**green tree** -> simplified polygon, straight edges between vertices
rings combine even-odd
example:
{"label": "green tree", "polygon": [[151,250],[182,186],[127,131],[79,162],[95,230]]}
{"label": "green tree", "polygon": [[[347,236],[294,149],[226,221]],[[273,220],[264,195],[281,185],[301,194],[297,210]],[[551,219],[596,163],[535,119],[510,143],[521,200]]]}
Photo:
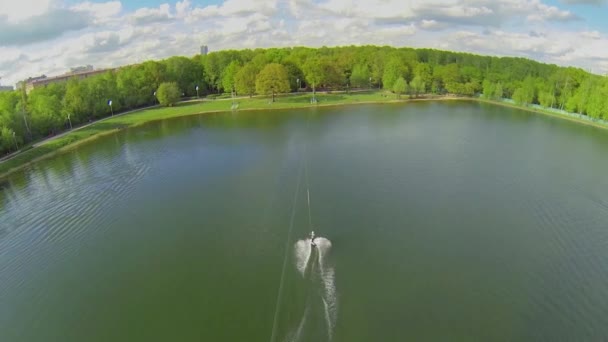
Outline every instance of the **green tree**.
{"label": "green tree", "polygon": [[450,64],[439,66],[434,69],[435,73],[434,77],[439,79],[441,83],[444,87],[447,92],[455,94],[462,94],[466,92],[465,85],[463,78],[460,72],[460,67],[455,63],[450,63]]}
{"label": "green tree", "polygon": [[527,77],[526,77],[522,85],[522,90],[524,94],[524,99],[526,104],[531,104],[533,103],[536,96],[536,86],[534,78],[530,76],[529,76]]}
{"label": "green tree", "polygon": [[232,61],[224,71],[222,77],[222,85],[225,92],[231,92],[235,90],[236,76],[239,71],[241,67],[238,61]]}
{"label": "green tree", "polygon": [[483,83],[483,97],[487,99],[494,99],[495,97],[496,84],[492,83],[489,79],[485,79]]}
{"label": "green tree", "polygon": [[399,77],[398,79],[393,82],[393,87],[392,89],[394,93],[396,93],[398,98],[400,98],[401,94],[405,92],[407,89],[407,84],[404,78],[403,77]]}
{"label": "green tree", "polygon": [[[282,65],[286,68],[290,85],[290,91],[297,91],[299,84],[301,85],[304,80],[304,75],[301,69],[295,61],[289,60],[283,60]],[[298,80],[301,82],[298,84]]]}
{"label": "green tree", "polygon": [[235,83],[236,91],[241,94],[246,94],[251,97],[256,91],[256,76],[258,72],[257,68],[250,62],[243,67],[239,70],[235,76]]}
{"label": "green tree", "polygon": [[370,73],[367,65],[361,63],[356,65],[355,65],[350,76],[350,82],[353,87],[357,87],[362,88],[370,86]]}
{"label": "green tree", "polygon": [[522,105],[527,105],[531,103],[532,99],[533,98],[529,97],[526,91],[523,87],[520,87],[515,90],[512,96],[512,98],[517,104]]}
{"label": "green tree", "polygon": [[28,95],[28,110],[31,118],[30,123],[32,127],[32,132],[35,138],[43,137],[58,132],[67,120],[67,117],[62,117],[62,106],[61,101],[66,86],[62,84],[50,84],[49,86],[35,89]]}
{"label": "green tree", "polygon": [[433,81],[432,70],[430,65],[426,63],[418,63],[415,68],[414,70],[414,74],[415,76],[419,76],[421,80],[425,85],[425,90],[422,92],[426,92],[428,86],[432,85]]}
{"label": "green tree", "polygon": [[382,85],[384,72],[387,59],[387,51],[384,49],[379,49],[374,52],[371,58],[370,65],[370,69],[372,80],[379,88]]}
{"label": "green tree", "polygon": [[590,76],[585,79],[580,85],[576,91],[573,97],[571,97],[567,104],[567,109],[570,111],[576,112],[580,114],[587,113],[587,110],[592,94],[596,93],[597,87],[596,77]]}
{"label": "green tree", "polygon": [[171,82],[175,82],[180,90],[187,96],[192,96],[196,95],[196,86],[202,81],[203,75],[203,70],[201,66],[196,63],[191,59],[185,57],[178,56],[174,57],[171,57],[162,62],[166,65],[166,81]]}
{"label": "green tree", "polygon": [[9,152],[17,150],[17,147],[14,139],[13,138],[13,131],[7,127],[4,127],[0,126],[0,151],[3,152]]}
{"label": "green tree", "polygon": [[495,88],[494,93],[494,98],[498,100],[500,100],[502,99],[504,94],[502,84],[500,83],[498,83]]}
{"label": "green tree", "polygon": [[382,82],[386,90],[387,89],[393,89],[393,86],[396,80],[405,75],[406,68],[402,61],[397,57],[393,57],[385,64],[384,72],[382,78]]}
{"label": "green tree", "polygon": [[553,91],[542,90],[538,92],[538,99],[539,103],[541,106],[550,108],[553,104],[555,101],[555,97]]}
{"label": "green tree", "polygon": [[320,70],[321,74],[321,84],[325,87],[334,88],[338,88],[343,86],[346,82],[346,76],[339,69],[336,61],[328,57],[319,58],[319,62],[318,66]]}
{"label": "green tree", "polygon": [[86,99],[89,97],[88,90],[85,84],[75,79],[71,79],[66,86],[66,91],[62,102],[63,110],[66,114],[70,114],[71,119],[74,124],[85,122],[91,114],[89,106]]}
{"label": "green tree", "polygon": [[289,92],[290,88],[287,71],[283,65],[276,63],[272,63],[265,66],[256,77],[256,92],[260,94],[272,94],[272,102],[275,102],[275,93],[280,93]]}
{"label": "green tree", "polygon": [[[119,111],[124,107],[120,100],[121,98],[118,92],[116,78],[116,73],[109,71],[106,73],[89,78],[84,81],[88,88],[89,97],[87,98],[88,106],[94,118],[99,118],[109,116],[113,112]],[[108,104],[108,100],[112,100],[112,109]]]}
{"label": "green tree", "polygon": [[204,73],[205,79],[211,91],[215,90],[219,93],[221,86],[221,73],[222,71],[220,63],[220,55],[217,53],[211,53],[202,57],[201,60],[203,64],[204,69]]}
{"label": "green tree", "polygon": [[316,101],[316,87],[319,85],[323,78],[322,71],[318,59],[313,57],[307,60],[303,66],[303,70],[307,83],[311,86],[313,93],[313,101]]}
{"label": "green tree", "polygon": [[593,118],[600,119],[608,119],[608,82],[605,78],[602,81],[603,84],[598,84],[590,96],[588,100],[587,109],[587,115]]}
{"label": "green tree", "polygon": [[149,86],[151,90],[157,89],[161,83],[167,81],[167,76],[166,65],[156,61],[147,61],[141,64],[142,74],[143,72],[143,78],[142,82]]}
{"label": "green tree", "polygon": [[410,83],[410,88],[413,93],[414,93],[415,97],[416,97],[420,96],[418,95],[425,92],[426,87],[423,80],[422,81],[422,77],[418,75],[414,77]]}
{"label": "green tree", "polygon": [[161,83],[157,91],[157,96],[159,103],[163,106],[172,106],[177,103],[180,99],[181,95],[181,92],[176,82],[165,82]]}

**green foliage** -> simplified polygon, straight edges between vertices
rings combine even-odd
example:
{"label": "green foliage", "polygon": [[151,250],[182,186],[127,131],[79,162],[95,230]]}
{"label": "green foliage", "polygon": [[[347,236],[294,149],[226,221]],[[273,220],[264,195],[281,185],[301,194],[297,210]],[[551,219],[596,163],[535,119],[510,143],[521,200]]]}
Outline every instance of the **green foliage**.
{"label": "green foliage", "polygon": [[284,61],[281,64],[286,68],[290,85],[290,91],[298,91],[298,80],[300,80],[300,86],[304,80],[304,76],[303,72],[299,66],[294,62],[290,60]]}
{"label": "green foliage", "polygon": [[177,83],[173,82],[165,82],[161,83],[157,91],[157,96],[159,103],[163,106],[167,107],[172,106],[178,102],[181,96],[180,88],[179,90]]}
{"label": "green foliage", "polygon": [[90,111],[89,109],[90,103],[88,93],[88,89],[84,82],[80,82],[76,79],[72,79],[67,83],[65,95],[63,99],[63,111],[71,115],[72,122],[77,124],[86,121],[90,115]]}
{"label": "green foliage", "polygon": [[15,144],[13,140],[13,136],[12,131],[7,127],[1,127],[0,130],[0,150],[5,151],[13,151],[17,149]]}
{"label": "green foliage", "polygon": [[203,56],[203,58],[201,59],[205,73],[204,74],[205,80],[209,86],[209,90],[215,90],[219,91],[221,87],[221,75],[222,71],[220,63],[220,55],[216,53],[211,53],[211,54]]}
{"label": "green foliage", "polygon": [[343,86],[346,82],[346,78],[344,74],[340,72],[339,68],[336,64],[330,57],[324,57],[319,60],[318,66],[321,74],[321,84],[326,88],[330,88],[334,89]]}
{"label": "green foliage", "polygon": [[588,101],[587,108],[587,114],[591,117],[601,119],[608,119],[608,83],[604,77],[603,81],[603,85],[597,87],[591,95]]}
{"label": "green foliage", "polygon": [[498,100],[502,99],[503,95],[503,89],[502,84],[498,83],[494,83],[492,82],[488,79],[487,79],[483,81],[483,97],[487,99]]}
{"label": "green foliage", "polygon": [[429,89],[433,82],[433,77],[432,70],[430,65],[426,63],[418,63],[414,70],[414,77],[418,76],[422,82],[425,86],[425,88],[422,92],[426,92],[428,88]]}
{"label": "green foliage", "polygon": [[122,104],[127,108],[135,108],[151,104],[154,100],[153,94],[160,84],[159,80],[164,78],[164,71],[161,71],[158,63],[145,62],[147,63],[123,68],[116,76],[117,90]]}
{"label": "green foliage", "polygon": [[487,99],[492,99],[496,96],[495,95],[496,84],[492,83],[489,79],[485,79],[483,83],[483,97]]}
{"label": "green foliage", "polygon": [[411,90],[413,94],[418,98],[419,94],[424,93],[426,88],[425,84],[421,76],[417,75],[412,80],[409,85]]}
{"label": "green foliage", "polygon": [[65,85],[52,84],[46,87],[35,89],[30,93],[28,101],[28,110],[30,114],[32,130],[35,135],[40,136],[45,136],[59,131],[67,119],[62,116],[62,107],[61,100],[65,91]]}
{"label": "green foliage", "polygon": [[277,93],[289,92],[290,88],[287,71],[283,65],[276,63],[272,63],[265,66],[256,77],[256,92],[259,94],[272,94],[272,102],[274,102],[274,95]]}
{"label": "green foliage", "polygon": [[538,92],[538,101],[541,106],[550,108],[551,107],[552,107],[555,102],[555,97],[552,91],[542,90]]}
{"label": "green foliage", "polygon": [[498,83],[495,88],[494,94],[494,98],[497,99],[502,99],[504,95],[503,87],[501,83]]}
{"label": "green foliage", "polygon": [[302,68],[304,73],[305,78],[307,82],[314,92],[321,82],[323,78],[322,71],[319,60],[315,57],[310,57],[305,63]]}
{"label": "green foliage", "polygon": [[163,62],[166,66],[166,76],[165,81],[171,82],[175,82],[180,90],[185,93],[186,96],[192,96],[196,95],[196,85],[202,83],[203,75],[202,67],[196,63],[191,59],[184,57],[172,57]]}
{"label": "green foliage", "polygon": [[404,78],[403,77],[399,77],[398,79],[393,82],[393,86],[392,88],[393,92],[397,94],[398,97],[400,97],[402,93],[404,93],[407,89],[407,84]]}
{"label": "green foliage", "polygon": [[357,87],[361,88],[368,87],[370,84],[369,77],[370,79],[370,73],[367,65],[361,63],[356,65],[355,65],[350,76],[350,82],[353,87]]}
{"label": "green foliage", "polygon": [[461,76],[459,66],[455,63],[445,65],[436,67],[433,74],[434,78],[440,80],[441,82],[449,92],[458,93],[457,91],[452,91],[449,89],[456,89],[459,84],[463,84],[463,80]]}
{"label": "green foliage", "polygon": [[239,70],[235,76],[235,83],[236,91],[241,94],[246,94],[251,96],[255,93],[256,89],[256,77],[258,70],[252,63],[248,63],[243,67]]}
{"label": "green foliage", "polygon": [[222,78],[222,85],[225,92],[232,92],[235,88],[236,80],[236,76],[239,71],[241,67],[238,61],[232,61],[224,71]]}
{"label": "green foliage", "polygon": [[[257,91],[263,95],[297,90],[297,79],[301,79],[301,85],[309,89],[340,90],[349,82],[352,87],[367,88],[371,85],[375,88],[383,87],[400,94],[409,90],[414,97],[429,91],[440,94],[447,93],[473,96],[480,93],[487,99],[511,98],[521,104],[539,104],[543,106],[563,109],[596,118],[608,119],[608,79],[576,68],[544,64],[521,58],[501,58],[438,50],[368,46],[324,47],[317,49],[304,47],[243,50],[225,50],[192,57],[173,57],[159,61],[148,61],[84,79],[72,79],[65,83],[36,89],[27,95],[21,90],[0,93],[0,155],[15,148],[7,141],[8,132],[15,132],[15,137],[20,146],[68,128],[67,114],[75,127],[95,119],[109,116],[111,112],[107,101],[112,99],[114,113],[155,104],[154,92],[163,97],[159,87],[164,82],[176,83],[171,91],[172,99],[162,101],[166,106],[175,103],[184,92],[187,96],[194,96],[199,85],[199,94],[230,92],[233,87],[239,94],[252,95]],[[405,91],[401,83],[400,77],[405,81]]]}
{"label": "green foliage", "polygon": [[402,60],[397,57],[394,57],[389,60],[384,69],[382,80],[385,89],[392,89],[395,82],[401,77],[403,77],[406,72],[407,68],[402,61]]}

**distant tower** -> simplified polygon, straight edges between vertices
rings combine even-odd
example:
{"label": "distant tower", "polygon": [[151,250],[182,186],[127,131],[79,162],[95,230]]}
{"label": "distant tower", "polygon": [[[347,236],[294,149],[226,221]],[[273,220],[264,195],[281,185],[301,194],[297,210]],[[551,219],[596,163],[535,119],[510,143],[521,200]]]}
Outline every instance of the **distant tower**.
{"label": "distant tower", "polygon": [[208,49],[207,45],[201,45],[200,50],[200,54],[203,55],[207,55],[208,53]]}

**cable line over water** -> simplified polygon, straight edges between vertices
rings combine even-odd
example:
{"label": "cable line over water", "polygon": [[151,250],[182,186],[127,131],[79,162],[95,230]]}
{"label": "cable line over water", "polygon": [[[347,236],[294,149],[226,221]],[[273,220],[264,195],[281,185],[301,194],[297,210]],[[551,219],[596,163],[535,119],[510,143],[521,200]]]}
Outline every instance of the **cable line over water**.
{"label": "cable line over water", "polygon": [[278,316],[280,309],[282,294],[284,283],[284,279],[288,256],[290,250],[289,246],[293,229],[299,191],[301,182],[302,170],[302,162],[301,162],[296,183],[296,189],[294,195],[292,210],[288,232],[285,244],[285,251],[278,291],[275,310],[272,329],[271,337],[270,342],[274,342],[276,337],[276,333]]}

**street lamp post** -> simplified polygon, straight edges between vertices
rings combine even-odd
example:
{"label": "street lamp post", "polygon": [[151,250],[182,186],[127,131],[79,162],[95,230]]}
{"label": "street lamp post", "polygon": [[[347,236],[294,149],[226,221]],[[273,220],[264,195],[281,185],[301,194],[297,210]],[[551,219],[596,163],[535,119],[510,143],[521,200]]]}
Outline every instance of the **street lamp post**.
{"label": "street lamp post", "polygon": [[197,98],[199,98],[199,87],[200,86],[196,85]]}
{"label": "street lamp post", "polygon": [[72,115],[68,113],[67,118],[69,122],[70,128],[71,131],[72,129],[72,125],[70,115]]}
{"label": "street lamp post", "polygon": [[372,77],[369,77],[369,87],[371,91],[372,85]]}
{"label": "street lamp post", "polygon": [[297,78],[297,92],[299,92],[301,88],[300,87],[300,80],[301,79]]}
{"label": "street lamp post", "polygon": [[347,94],[350,94],[350,85],[351,84],[347,83]]}
{"label": "street lamp post", "polygon": [[108,100],[108,105],[109,105],[111,109],[111,113],[112,117],[113,115],[112,100]]}

